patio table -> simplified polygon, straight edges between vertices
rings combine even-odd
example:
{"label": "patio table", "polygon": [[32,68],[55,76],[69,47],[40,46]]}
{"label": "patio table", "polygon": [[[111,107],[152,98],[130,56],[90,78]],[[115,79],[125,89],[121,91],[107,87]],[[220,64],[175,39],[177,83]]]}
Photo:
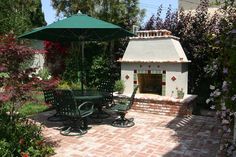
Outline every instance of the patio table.
{"label": "patio table", "polygon": [[100,119],[104,117],[103,115],[106,114],[106,115],[108,114],[103,112],[102,108],[104,96],[101,92],[94,90],[90,90],[84,91],[82,92],[78,90],[74,90],[73,93],[74,91],[74,96],[76,100],[76,101],[83,102],[89,101],[95,104],[96,109],[97,107],[97,112],[94,112],[94,114],[93,118],[97,118]]}

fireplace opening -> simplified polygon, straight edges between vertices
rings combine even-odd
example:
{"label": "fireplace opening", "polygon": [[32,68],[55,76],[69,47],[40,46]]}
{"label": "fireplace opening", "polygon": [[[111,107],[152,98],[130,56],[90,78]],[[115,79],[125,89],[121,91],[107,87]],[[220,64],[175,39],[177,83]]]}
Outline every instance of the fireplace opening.
{"label": "fireplace opening", "polygon": [[139,90],[140,93],[148,93],[161,95],[162,93],[162,74],[138,74],[138,78]]}

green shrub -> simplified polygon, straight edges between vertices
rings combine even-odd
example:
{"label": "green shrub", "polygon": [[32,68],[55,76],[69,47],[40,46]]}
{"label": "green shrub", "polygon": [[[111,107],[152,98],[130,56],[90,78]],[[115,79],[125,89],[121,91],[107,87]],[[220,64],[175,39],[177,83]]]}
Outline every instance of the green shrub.
{"label": "green shrub", "polygon": [[39,77],[40,77],[44,80],[46,80],[50,79],[50,73],[48,68],[44,67],[43,69],[40,69],[38,73]]}
{"label": "green shrub", "polygon": [[8,142],[7,143],[5,139],[1,139],[3,140],[0,140],[0,156],[5,157],[11,156],[11,151],[10,150],[11,146]]}
{"label": "green shrub", "polygon": [[72,82],[70,86],[71,89],[81,89],[81,82],[77,82],[77,83]]}
{"label": "green shrub", "polygon": [[57,87],[59,89],[71,89],[69,83],[65,81],[62,81],[62,83],[61,81]]}
{"label": "green shrub", "polygon": [[41,127],[37,125],[33,121],[26,119],[23,118],[18,115],[13,115],[5,114],[8,112],[2,112],[0,115],[0,156],[7,156],[5,157],[12,156],[31,156],[44,157],[54,153],[53,148],[46,142],[41,134]]}
{"label": "green shrub", "polygon": [[116,92],[117,90],[119,94],[120,92],[120,94],[124,92],[125,87],[124,82],[123,80],[119,80],[115,81],[114,91],[115,90]]}

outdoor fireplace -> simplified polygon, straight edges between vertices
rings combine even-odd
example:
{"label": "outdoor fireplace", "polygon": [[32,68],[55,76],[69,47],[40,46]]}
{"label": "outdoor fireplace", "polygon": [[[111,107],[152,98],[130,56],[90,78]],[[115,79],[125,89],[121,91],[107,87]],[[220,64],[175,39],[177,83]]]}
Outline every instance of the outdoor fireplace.
{"label": "outdoor fireplace", "polygon": [[190,62],[187,58],[179,41],[179,37],[172,36],[170,31],[166,30],[151,30],[145,31],[138,31],[136,37],[131,37],[128,45],[122,59],[118,60],[121,62],[121,78],[124,82],[125,86],[124,95],[130,95],[136,86],[139,85],[139,87],[133,108],[139,110],[168,115],[176,115],[180,113],[184,115],[190,113],[189,106],[193,105],[196,97],[188,94],[188,63]]}
{"label": "outdoor fireplace", "polygon": [[162,93],[162,75],[160,74],[138,74],[139,89],[139,93],[148,93],[157,94],[161,95]]}
{"label": "outdoor fireplace", "polygon": [[125,83],[125,88],[124,93],[131,93],[136,85],[139,85],[139,89],[138,93],[145,93],[156,94],[164,96],[177,97],[179,92],[184,93],[181,95],[187,95],[187,91],[188,73],[187,64],[190,62],[187,58],[177,37],[171,35],[171,32],[167,30],[152,30],[148,31],[137,31],[137,37],[133,37],[131,38],[123,57],[120,61],[121,63],[121,78]]}

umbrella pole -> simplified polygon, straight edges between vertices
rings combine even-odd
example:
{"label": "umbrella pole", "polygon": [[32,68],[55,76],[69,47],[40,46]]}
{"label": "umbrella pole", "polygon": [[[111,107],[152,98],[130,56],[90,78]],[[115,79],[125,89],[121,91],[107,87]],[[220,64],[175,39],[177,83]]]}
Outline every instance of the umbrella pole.
{"label": "umbrella pole", "polygon": [[82,63],[81,72],[82,70],[81,77],[81,87],[82,93],[83,95],[84,87],[84,83],[83,85],[84,81],[84,42],[80,43],[82,44],[81,47],[82,45],[81,49],[82,57]]}

